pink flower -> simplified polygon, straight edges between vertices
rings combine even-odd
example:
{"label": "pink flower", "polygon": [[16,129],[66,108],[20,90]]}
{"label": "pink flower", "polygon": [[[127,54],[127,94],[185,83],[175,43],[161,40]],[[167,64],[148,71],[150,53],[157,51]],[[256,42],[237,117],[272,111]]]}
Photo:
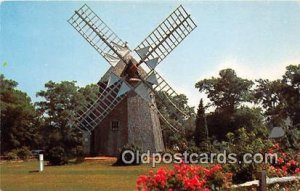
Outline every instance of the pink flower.
{"label": "pink flower", "polygon": [[150,172],[146,175],[138,177],[137,182],[137,187],[136,187],[138,191],[145,190],[162,190],[160,189],[171,191],[179,190],[200,191],[210,191],[209,186],[211,185],[205,185],[209,182],[206,180],[212,181],[215,177],[214,174],[219,172],[218,176],[222,176],[221,185],[227,188],[231,185],[231,181],[232,173],[222,173],[222,167],[220,164],[212,166],[211,168],[205,168],[201,166],[193,165],[181,164],[179,165],[174,165],[174,169],[169,170],[164,168],[159,168],[156,173]]}
{"label": "pink flower", "polygon": [[145,184],[147,180],[147,176],[143,175],[142,175],[140,176],[139,176],[137,180],[137,184],[140,185]]}
{"label": "pink flower", "polygon": [[277,144],[274,144],[273,148],[276,149],[280,149],[279,143],[275,143]]}
{"label": "pink flower", "polygon": [[278,158],[277,163],[280,164],[284,163],[284,162],[283,158],[279,157],[281,158]]}
{"label": "pink flower", "polygon": [[293,160],[290,160],[288,163],[291,165],[296,166],[298,164],[297,161]]}

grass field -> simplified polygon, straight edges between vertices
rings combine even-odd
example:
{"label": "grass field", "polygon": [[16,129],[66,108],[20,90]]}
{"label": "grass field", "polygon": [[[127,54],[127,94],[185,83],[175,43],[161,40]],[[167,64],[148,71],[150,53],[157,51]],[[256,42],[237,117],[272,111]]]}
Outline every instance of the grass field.
{"label": "grass field", "polygon": [[55,191],[59,190],[68,191],[89,191],[96,190],[119,191],[134,190],[137,176],[148,172],[151,167],[150,165],[146,165],[123,167],[118,167],[112,166],[114,160],[106,160],[102,161],[96,160],[88,161],[80,164],[76,164],[61,166],[46,166],[44,172],[35,172],[38,168],[38,161],[20,162],[2,162],[1,167],[1,191],[13,191],[17,190],[24,191],[33,191],[37,190],[42,191]]}
{"label": "grass field", "polygon": [[[1,168],[0,187],[0,191],[97,191],[131,191],[135,189],[136,179],[139,175],[147,173],[150,169],[157,170],[152,168],[151,164],[147,165],[120,167],[112,166],[115,160],[89,160],[80,164],[73,164],[62,166],[46,166],[44,172],[36,172],[38,168],[38,161],[18,162],[1,162],[0,166]],[[295,188],[290,190],[294,191],[299,190],[297,185],[292,186]],[[171,166],[166,164],[165,164],[167,168]]]}

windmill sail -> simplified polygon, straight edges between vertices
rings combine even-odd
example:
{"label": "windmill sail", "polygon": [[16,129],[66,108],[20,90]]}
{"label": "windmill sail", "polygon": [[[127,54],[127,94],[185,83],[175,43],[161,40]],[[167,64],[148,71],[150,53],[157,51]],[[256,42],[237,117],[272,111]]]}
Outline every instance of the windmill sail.
{"label": "windmill sail", "polygon": [[125,54],[131,51],[127,47],[125,42],[124,42],[102,21],[86,4],[76,11],[68,21],[95,49],[99,53],[112,65],[114,66],[109,58],[113,57],[114,58],[118,58],[122,60],[124,55]]}
{"label": "windmill sail", "polygon": [[[147,82],[155,81],[155,83],[151,83],[151,88],[149,85],[149,87],[153,92],[164,104],[169,110],[169,111],[175,115],[177,115],[178,119],[183,118],[188,118],[189,116],[189,114],[185,111],[182,110],[180,106],[179,106],[170,99],[173,97],[177,97],[179,96],[173,88],[166,82],[162,76],[158,74],[155,70],[153,70],[148,73],[146,78],[145,78]],[[155,80],[152,79],[156,78],[155,79]],[[187,105],[183,106],[186,107],[186,106]],[[163,97],[162,95],[163,93]]]}
{"label": "windmill sail", "polygon": [[[161,62],[175,47],[179,45],[182,40],[191,32],[196,28],[196,25],[190,17],[190,16],[184,9],[181,5],[176,9],[141,43],[139,44],[135,50],[141,59],[140,64],[144,62],[148,65],[149,63],[153,64],[148,66],[152,68]],[[158,59],[156,64],[154,64],[152,59]]]}
{"label": "windmill sail", "polygon": [[[87,104],[80,106],[75,113],[76,121],[71,123],[81,130],[90,132],[94,130],[99,124],[123,99],[128,91],[133,90],[144,99],[151,102],[152,98],[150,95],[149,89],[158,97],[171,113],[174,113],[179,120],[187,117],[189,115],[171,100],[178,95],[171,87],[155,70],[156,66],[177,46],[178,46],[185,37],[196,28],[196,25],[182,6],[180,6],[168,16],[135,50],[141,59],[136,66],[145,63],[149,68],[149,73],[139,74],[141,81],[139,85],[134,88],[129,85],[120,75],[122,71],[115,74],[111,74],[106,85],[106,87],[99,85],[100,90],[100,94],[90,99]],[[127,46],[86,4],[76,11],[68,21],[98,53],[102,55],[114,69],[121,65],[125,65],[134,58],[130,56],[131,51]]]}
{"label": "windmill sail", "polygon": [[[125,95],[125,94],[128,90],[125,93],[122,87],[124,87],[123,82],[122,80],[119,80],[112,85],[104,87],[101,85],[99,85],[100,91],[101,93],[99,97],[95,98],[93,104],[92,104],[85,106],[81,106],[81,108],[77,110],[77,118],[75,122],[75,126],[81,130],[91,133],[92,130],[97,127],[102,120],[124,99]],[[119,92],[122,91],[121,93]]]}

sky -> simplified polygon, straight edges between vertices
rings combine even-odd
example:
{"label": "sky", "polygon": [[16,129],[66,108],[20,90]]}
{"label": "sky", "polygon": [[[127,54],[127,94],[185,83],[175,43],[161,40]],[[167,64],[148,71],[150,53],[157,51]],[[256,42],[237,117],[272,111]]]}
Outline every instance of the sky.
{"label": "sky", "polygon": [[[300,63],[300,1],[279,2],[271,1],[262,2],[250,1],[246,2],[236,1],[186,1],[93,1],[86,2],[103,21],[123,40],[128,42],[129,47],[133,50],[147,35],[175,9],[181,4],[191,15],[198,27],[168,56],[156,68],[169,84],[179,93],[184,93],[189,99],[189,106],[197,106],[202,96],[194,86],[196,82],[202,79],[217,76],[219,71],[226,68],[233,68],[239,77],[251,79],[266,78],[271,80],[278,79],[283,75],[287,65]],[[6,78],[15,80],[19,83],[18,88],[28,94],[33,101],[37,101],[36,92],[44,89],[44,84],[50,80],[57,82],[68,80],[75,80],[79,86],[96,83],[107,70],[109,65],[79,34],[67,21],[76,9],[80,8],[84,3],[79,1],[71,2],[19,2],[9,2],[1,2],[0,9],[0,73],[4,74]]]}

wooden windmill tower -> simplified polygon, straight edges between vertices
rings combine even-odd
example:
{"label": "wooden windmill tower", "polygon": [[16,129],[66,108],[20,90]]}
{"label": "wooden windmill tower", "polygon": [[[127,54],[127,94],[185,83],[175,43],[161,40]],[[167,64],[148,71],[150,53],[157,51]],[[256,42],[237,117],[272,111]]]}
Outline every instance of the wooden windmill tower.
{"label": "wooden windmill tower", "polygon": [[[155,69],[158,64],[196,27],[189,15],[181,5],[174,11],[141,43],[132,52],[129,48],[126,43],[119,38],[87,5],[83,5],[80,9],[76,10],[74,14],[68,21],[96,50],[111,66],[110,68],[98,83],[99,89],[99,95],[94,98],[90,98],[92,104],[82,105],[76,112],[76,120],[71,124],[83,131],[86,139],[85,146],[87,153],[92,153],[98,155],[107,155],[114,156],[118,154],[118,150],[127,143],[132,143],[138,145],[144,151],[149,150],[152,152],[164,151],[164,147],[159,117],[163,120],[165,119],[158,110],[155,103],[155,99],[161,99],[161,102],[179,119],[185,120],[189,115],[182,111],[171,101],[170,97],[178,95]],[[169,126],[175,131],[181,131],[177,127]]]}

